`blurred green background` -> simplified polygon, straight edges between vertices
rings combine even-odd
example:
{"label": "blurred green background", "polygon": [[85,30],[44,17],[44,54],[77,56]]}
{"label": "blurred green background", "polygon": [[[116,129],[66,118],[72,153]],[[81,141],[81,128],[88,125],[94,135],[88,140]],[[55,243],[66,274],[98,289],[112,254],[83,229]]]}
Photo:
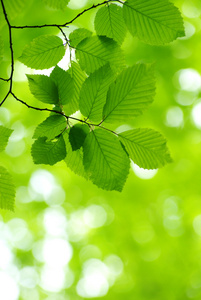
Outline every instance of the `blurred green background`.
{"label": "blurred green background", "polygon": [[[142,300],[170,300],[201,299],[201,99],[200,95],[201,89],[201,4],[199,0],[173,1],[182,13],[185,23],[186,36],[164,47],[155,47],[144,44],[127,33],[123,46],[126,56],[126,63],[131,65],[139,61],[155,63],[157,83],[157,94],[151,107],[132,123],[125,124],[126,127],[148,127],[158,130],[166,136],[174,162],[159,170],[151,171],[142,170],[133,164],[129,176],[122,193],[104,191],[70,171],[63,161],[51,167],[33,165],[30,153],[31,139],[35,126],[47,117],[48,113],[32,111],[10,97],[0,109],[0,124],[14,130],[5,152],[1,154],[0,164],[8,169],[13,175],[17,189],[15,213],[0,210],[0,300],[79,300],[88,298]],[[70,19],[82,10],[99,1],[85,0],[71,0],[66,11],[58,11],[48,8],[41,0],[28,1],[24,8],[11,22],[15,25],[62,23]],[[27,29],[13,31],[13,41],[16,63],[14,89],[15,93],[29,104],[41,106],[30,94],[24,73],[34,73],[17,61],[25,45],[35,37],[44,34],[58,34],[57,29]],[[67,34],[77,27],[92,29],[96,9],[81,16],[73,25],[66,29]],[[5,55],[0,75],[9,77],[9,55],[8,40],[5,44]],[[7,90],[7,83],[0,81],[1,99]],[[8,33],[1,18],[2,33],[6,41]],[[65,68],[68,66],[68,53],[60,65]]]}

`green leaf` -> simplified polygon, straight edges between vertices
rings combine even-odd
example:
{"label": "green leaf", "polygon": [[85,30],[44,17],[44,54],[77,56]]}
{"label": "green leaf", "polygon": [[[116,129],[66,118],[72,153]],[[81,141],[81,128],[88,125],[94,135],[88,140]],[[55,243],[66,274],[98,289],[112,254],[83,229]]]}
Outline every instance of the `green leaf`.
{"label": "green leaf", "polygon": [[63,132],[67,125],[65,117],[64,117],[60,115],[51,115],[44,121],[36,127],[33,137],[34,138],[36,139],[40,137],[47,137],[48,141],[49,140],[53,139],[58,136]]}
{"label": "green leaf", "polygon": [[110,84],[113,82],[114,78],[114,74],[111,69],[109,65],[110,64],[108,64],[93,72],[95,73],[91,73],[84,83],[81,90],[79,104],[81,113],[85,116],[92,121],[96,122],[101,121],[102,117],[102,115],[103,107],[106,101],[107,92]]}
{"label": "green leaf", "polygon": [[89,132],[90,131],[88,126],[84,124],[76,124],[70,129],[69,136],[69,140],[73,151],[80,149],[83,145],[86,137]]}
{"label": "green leaf", "polygon": [[83,160],[85,169],[93,183],[99,187],[106,190],[114,190],[121,191],[123,187],[129,172],[129,168],[130,162],[128,157],[126,153],[123,149],[117,137],[113,134],[102,129],[96,129],[87,135],[83,148],[84,154]]}
{"label": "green leaf", "polygon": [[19,60],[27,66],[34,69],[47,69],[54,66],[61,60],[65,53],[65,50],[62,39],[56,36],[46,35],[36,37],[30,44],[26,45],[21,56],[20,55]]}
{"label": "green leaf", "polygon": [[140,128],[126,131],[119,134],[119,137],[123,144],[124,144],[127,151],[132,160],[140,167],[146,169],[154,169],[159,168],[172,161],[167,147],[165,138],[157,131],[150,129]]}
{"label": "green leaf", "polygon": [[74,88],[73,81],[71,77],[66,71],[61,68],[57,66],[56,66],[49,77],[53,80],[57,87],[58,91],[59,99],[59,103],[62,105],[69,103],[73,97]]}
{"label": "green leaf", "polygon": [[78,99],[79,101],[80,92],[82,85],[85,80],[87,76],[86,75],[81,69],[78,63],[77,63],[73,61],[71,62],[71,66],[68,70],[68,74],[69,73],[73,80],[74,86],[74,90],[73,97],[70,103],[64,106],[64,110],[67,115],[70,115],[74,113],[78,110],[79,110],[79,106]]}
{"label": "green leaf", "polygon": [[76,47],[80,42],[86,38],[91,37],[92,33],[92,32],[84,28],[80,28],[76,29],[72,32],[71,32],[69,36],[69,40],[71,47]]}
{"label": "green leaf", "polygon": [[131,119],[141,114],[146,107],[152,102],[155,94],[155,82],[153,69],[153,65],[137,64],[122,71],[122,72],[117,78],[114,83],[110,87],[107,96],[107,101],[104,107],[103,113],[103,117],[104,121],[110,122],[119,121]]}
{"label": "green leaf", "polygon": [[70,0],[43,0],[45,4],[46,4],[51,7],[57,9],[64,9],[66,7]]}
{"label": "green leaf", "polygon": [[35,97],[35,98],[44,103],[55,104],[56,104],[59,102],[59,98],[57,88],[55,84],[51,78],[45,75],[26,75],[28,79],[30,91]]}
{"label": "green leaf", "polygon": [[15,187],[13,183],[13,179],[12,177],[5,168],[0,166],[0,208],[3,209],[14,211],[15,192]]}
{"label": "green leaf", "polygon": [[59,138],[54,141],[47,141],[47,137],[42,137],[36,140],[32,146],[31,153],[35,164],[44,164],[53,165],[59,161],[63,160],[66,156],[66,150],[64,140],[62,134]]}
{"label": "green leaf", "polygon": [[183,21],[180,13],[178,9],[170,2],[165,0],[161,1],[157,0],[127,0],[124,4],[123,9],[123,13],[125,22],[129,30],[133,36],[136,36],[143,41],[149,44],[156,45],[162,45],[170,42],[174,40],[178,37],[181,37],[185,35],[184,30]]}
{"label": "green leaf", "polygon": [[78,60],[82,69],[86,71],[87,73],[91,73],[98,69],[102,66],[108,63],[111,63],[111,68],[118,72],[124,65],[124,58],[123,53],[119,45],[113,40],[109,38],[103,36],[99,37],[98,36],[94,36],[89,38],[84,39],[76,48],[76,57]]}
{"label": "green leaf", "polygon": [[0,126],[0,152],[5,150],[6,146],[7,146],[8,140],[10,136],[13,131],[12,129],[9,129],[3,126]]}
{"label": "green leaf", "polygon": [[83,160],[83,148],[81,147],[80,149],[76,150],[73,151],[72,148],[71,144],[69,140],[69,131],[71,130],[67,130],[63,135],[66,147],[66,150],[67,154],[65,159],[64,160],[66,164],[74,173],[87,179],[88,177],[84,169]]}
{"label": "green leaf", "polygon": [[96,32],[99,35],[103,35],[113,39],[119,43],[120,44],[122,44],[126,34],[126,27],[124,21],[122,7],[119,6],[114,4],[111,4],[106,6],[99,9],[96,15],[94,23]]}
{"label": "green leaf", "polygon": [[6,11],[8,15],[9,20],[12,19],[13,19],[24,9],[25,5],[29,4],[28,3],[28,0],[4,0],[4,3]]}

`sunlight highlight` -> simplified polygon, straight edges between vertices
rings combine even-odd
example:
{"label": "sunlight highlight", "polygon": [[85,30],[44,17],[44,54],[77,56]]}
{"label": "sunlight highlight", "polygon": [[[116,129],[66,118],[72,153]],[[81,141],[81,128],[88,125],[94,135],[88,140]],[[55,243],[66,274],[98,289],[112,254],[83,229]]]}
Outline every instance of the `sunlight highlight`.
{"label": "sunlight highlight", "polygon": [[131,167],[137,177],[138,177],[145,180],[150,179],[151,179],[157,174],[158,170],[159,169],[150,170],[144,169],[139,167],[138,165],[134,164],[135,163],[131,161]]}
{"label": "sunlight highlight", "polygon": [[201,102],[198,102],[193,108],[191,114],[193,121],[195,125],[198,129],[201,129]]}

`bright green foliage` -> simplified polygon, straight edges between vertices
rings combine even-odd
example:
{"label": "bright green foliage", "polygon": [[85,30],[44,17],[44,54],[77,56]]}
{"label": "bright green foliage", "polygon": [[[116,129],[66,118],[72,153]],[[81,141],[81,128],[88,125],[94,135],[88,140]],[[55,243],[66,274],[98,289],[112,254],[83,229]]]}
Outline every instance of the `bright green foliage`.
{"label": "bright green foliage", "polygon": [[47,137],[42,137],[36,140],[32,146],[31,153],[35,164],[46,164],[53,165],[59,161],[63,160],[65,158],[66,154],[66,150],[64,140],[62,134],[60,137],[52,141],[47,141]]}
{"label": "bright green foliage", "polygon": [[4,0],[4,4],[7,12],[8,14],[9,19],[13,19],[22,11],[26,4],[27,4],[28,0]]}
{"label": "bright green foliage", "polygon": [[86,78],[86,74],[82,71],[78,63],[77,63],[73,61],[71,62],[71,66],[68,70],[68,72],[71,76],[73,80],[74,88],[73,98],[72,99],[70,103],[64,107],[65,112],[69,115],[72,114],[78,110],[79,110],[79,98],[80,92],[82,85]]}
{"label": "bright green foliage", "polygon": [[85,81],[83,85],[80,93],[80,97],[79,104],[81,113],[85,116],[92,121],[98,122],[102,120],[102,115],[103,107],[106,101],[107,92],[110,84],[111,84],[115,77],[109,65],[110,64],[107,64],[89,75],[89,76]]}
{"label": "bright green foliage", "polygon": [[125,22],[129,30],[133,36],[138,36],[138,38],[147,43],[154,45],[162,45],[170,42],[174,40],[178,37],[181,37],[185,35],[184,30],[183,21],[179,12],[177,8],[173,4],[168,1],[164,0],[146,0],[148,1],[140,0],[127,0],[124,4],[123,9],[123,13]]}
{"label": "bright green foliage", "polygon": [[94,22],[96,33],[99,35],[104,35],[115,40],[116,41],[121,45],[123,41],[126,34],[126,28],[123,17],[122,9],[123,8],[114,4],[110,4],[110,5],[100,8],[97,13],[95,19],[95,24]]}
{"label": "bright green foliage", "polygon": [[71,33],[70,32],[69,39],[71,47],[76,47],[80,42],[86,38],[91,37],[92,33],[92,32],[84,28],[79,28],[75,30]]}
{"label": "bright green foliage", "polygon": [[34,138],[36,139],[40,137],[45,137],[49,140],[51,140],[60,135],[65,129],[67,125],[65,117],[64,117],[61,115],[51,115],[44,121],[36,127],[33,137]]}
{"label": "bright green foliage", "polygon": [[72,150],[75,151],[79,149],[83,146],[85,139],[90,130],[89,131],[89,127],[85,124],[76,124],[70,129],[69,136],[69,140],[72,147]]}
{"label": "bright green foliage", "polygon": [[12,177],[5,168],[0,166],[0,208],[13,211],[14,209],[15,191],[15,186],[14,186]]}
{"label": "bright green foliage", "polygon": [[55,36],[48,35],[44,35],[34,39],[30,44],[26,45],[21,56],[20,56],[19,60],[27,66],[34,69],[47,69],[54,66],[61,60],[65,53],[65,49],[63,43],[63,42],[59,37]]}
{"label": "bright green foliage", "polygon": [[87,73],[91,73],[109,62],[111,64],[111,68],[117,71],[121,69],[124,65],[124,57],[119,45],[113,40],[109,38],[101,36],[102,37],[94,36],[93,37],[87,38],[80,42],[76,48],[76,57],[79,61],[80,65]]}
{"label": "bright green foliage", "polygon": [[64,160],[68,167],[76,174],[85,178],[86,179],[88,179],[88,176],[85,171],[83,163],[83,148],[81,147],[80,149],[72,151],[72,146],[69,140],[69,131],[71,130],[67,130],[63,135],[64,141],[65,141],[66,149],[67,154],[65,159]]}
{"label": "bright green foliage", "polygon": [[2,61],[3,57],[4,43],[2,38],[0,35],[0,63]]}
{"label": "bright green foliage", "polygon": [[[41,102],[54,105],[52,109],[36,107],[28,104],[14,95],[15,99],[37,110],[43,110],[51,112],[50,116],[37,126],[33,135],[34,141],[31,152],[35,164],[46,164],[53,165],[59,161],[64,160],[69,168],[77,174],[89,179],[101,189],[121,191],[123,187],[129,172],[130,158],[142,168],[149,169],[159,168],[171,161],[166,142],[161,134],[151,129],[134,129],[117,134],[114,127],[128,123],[143,112],[153,102],[155,94],[155,83],[154,68],[152,64],[136,63],[132,66],[126,65],[124,54],[126,47],[122,46],[128,29],[132,35],[149,44],[162,45],[184,35],[183,22],[178,9],[171,3],[166,0],[127,0],[121,3],[102,3],[96,4],[80,12],[75,16],[71,16],[71,21],[63,21],[59,24],[49,23],[49,25],[33,26],[38,29],[47,27],[60,31],[67,45],[64,45],[62,39],[53,35],[45,35],[35,38],[30,44],[25,47],[19,60],[27,66],[36,69],[47,69],[54,66],[50,76],[40,75],[27,75],[30,90],[34,97]],[[65,29],[86,12],[97,7],[101,6],[97,11],[94,21],[95,33],[85,28],[74,29],[69,35]],[[65,9],[70,0],[43,0],[45,4],[55,9]],[[9,136],[12,131],[0,126],[0,133],[1,139],[0,150],[4,150]],[[64,55],[66,50],[68,46],[70,62],[68,70],[64,70],[57,65]],[[21,9],[27,0],[5,1],[6,8],[10,14],[9,6],[15,7],[16,4]],[[30,25],[12,28],[6,20],[6,13],[0,15],[5,21],[2,26],[6,25],[13,35],[14,30],[25,28],[29,29]],[[13,71],[8,79],[0,78],[6,87],[11,82],[9,95],[13,93]],[[4,48],[2,39],[0,39],[0,61]],[[10,44],[11,56],[16,52]],[[101,123],[111,123],[109,128]],[[11,72],[15,69],[11,62]],[[76,60],[74,62],[74,48]]]}
{"label": "bright green foliage", "polygon": [[73,79],[71,77],[67,72],[60,68],[61,67],[56,66],[52,72],[50,76],[50,77],[55,83],[57,87],[58,91],[59,103],[62,105],[68,104],[73,97],[74,87],[73,83]]}
{"label": "bright green foliage", "polygon": [[152,102],[155,94],[155,82],[153,70],[153,65],[137,64],[132,67],[126,69],[119,75],[115,81],[110,87],[107,96],[107,101],[104,107],[103,113],[103,117],[104,121],[110,122],[124,120],[135,117],[141,114],[146,107]]}
{"label": "bright green foliage", "polygon": [[37,99],[42,102],[52,104],[57,104],[59,101],[58,91],[56,86],[53,80],[49,77],[45,75],[27,75],[27,76],[29,83],[29,87],[31,92],[35,97]]}
{"label": "bright green foliage", "polygon": [[99,187],[108,190],[114,190],[121,191],[128,175],[129,171],[129,159],[127,155],[123,149],[116,136],[109,132],[105,131],[101,129],[96,129],[89,134],[85,140],[84,147],[83,145],[84,155],[83,160],[85,169],[87,172],[91,181]]}
{"label": "bright green foliage", "polygon": [[166,145],[166,141],[162,135],[158,132],[154,130],[150,129],[138,128],[140,129],[135,129],[123,132],[119,136],[127,151],[132,160],[140,167],[146,169],[154,169],[159,168],[172,161]]}
{"label": "bright green foliage", "polygon": [[0,152],[5,150],[6,146],[7,146],[8,140],[10,136],[13,131],[14,130],[12,130],[0,125]]}
{"label": "bright green foliage", "polygon": [[43,0],[44,2],[45,3],[49,6],[56,9],[64,9],[66,7],[70,0]]}

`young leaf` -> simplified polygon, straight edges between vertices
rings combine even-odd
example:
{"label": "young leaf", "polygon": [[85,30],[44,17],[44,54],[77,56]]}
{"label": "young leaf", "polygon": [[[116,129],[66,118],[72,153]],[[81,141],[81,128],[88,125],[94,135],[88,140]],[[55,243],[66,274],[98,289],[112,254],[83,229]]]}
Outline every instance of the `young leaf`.
{"label": "young leaf", "polygon": [[111,4],[106,6],[99,9],[96,15],[94,23],[96,32],[99,35],[104,35],[115,40],[116,41],[120,44],[122,44],[126,34],[126,27],[124,21],[122,10],[122,7],[119,6],[114,4]]}
{"label": "young leaf", "polygon": [[8,140],[10,136],[13,131],[12,129],[9,129],[3,126],[0,126],[0,152],[5,150],[6,146],[7,146]]}
{"label": "young leaf", "polygon": [[12,177],[5,168],[0,166],[0,208],[3,209],[14,211],[15,190],[15,187],[13,183],[13,179]]}
{"label": "young leaf", "polygon": [[109,38],[103,36],[97,37],[99,36],[92,36],[94,37],[87,38],[80,42],[76,48],[76,57],[79,61],[81,68],[87,72],[87,73],[91,73],[107,63],[111,63],[111,68],[118,72],[124,65],[124,57],[121,49],[119,45],[113,40]]}
{"label": "young leaf", "polygon": [[81,113],[85,116],[92,121],[96,122],[101,121],[102,117],[102,115],[103,107],[106,101],[106,97],[109,86],[112,82],[113,81],[115,76],[110,67],[109,64],[107,64],[89,75],[89,76],[85,81],[83,85],[80,93],[80,97],[79,104]]}
{"label": "young leaf", "polygon": [[83,148],[84,154],[83,160],[85,169],[93,183],[99,187],[106,190],[114,190],[121,191],[123,187],[129,172],[129,168],[130,162],[128,157],[126,153],[123,149],[117,137],[111,133],[107,131],[100,129],[96,129],[87,135]]}
{"label": "young leaf", "polygon": [[117,78],[114,83],[110,87],[107,96],[107,100],[103,112],[103,117],[104,121],[111,122],[116,121],[127,120],[135,117],[141,114],[146,107],[152,102],[155,94],[155,82],[153,70],[153,65],[137,64],[122,71],[122,72]]}
{"label": "young leaf", "polygon": [[64,117],[60,115],[51,115],[44,121],[36,127],[33,137],[34,138],[36,139],[40,137],[47,137],[48,141],[49,140],[53,139],[58,136],[63,132],[67,125],[65,117]]}
{"label": "young leaf", "polygon": [[[14,19],[23,9],[26,4],[27,6],[28,0],[4,0],[4,4],[6,9],[6,11],[8,15],[9,20],[12,19]],[[1,22],[0,23],[2,22],[1,18],[0,17]]]}
{"label": "young leaf", "polygon": [[87,76],[86,75],[81,69],[78,63],[77,63],[73,61],[71,62],[71,66],[68,70],[68,74],[69,73],[73,80],[74,88],[73,98],[72,98],[71,102],[64,106],[64,110],[67,115],[69,115],[75,113],[79,108],[78,99],[79,101],[80,92],[82,85],[85,80]]}
{"label": "young leaf", "polygon": [[73,151],[72,148],[71,144],[69,140],[69,130],[68,130],[63,134],[64,142],[65,140],[66,150],[67,154],[65,159],[64,160],[66,164],[74,173],[87,179],[88,179],[88,176],[84,169],[83,160],[83,148],[81,147],[80,149],[76,150]]}
{"label": "young leaf", "polygon": [[140,167],[146,169],[154,169],[159,168],[172,161],[167,147],[165,138],[158,132],[154,130],[150,129],[138,128],[140,129],[135,129],[126,131],[119,134],[119,137],[123,144],[124,144],[127,151],[132,160]]}
{"label": "young leaf", "polygon": [[143,41],[149,44],[156,45],[162,45],[170,42],[174,40],[178,37],[181,37],[185,35],[184,31],[183,22],[181,15],[179,11],[173,4],[166,0],[161,1],[157,0],[127,0],[124,4],[123,9],[123,13],[125,22],[129,30],[133,36],[136,36]]}
{"label": "young leaf", "polygon": [[54,66],[61,60],[65,53],[65,49],[63,43],[63,42],[59,37],[55,36],[47,35],[36,37],[30,44],[26,45],[21,56],[20,55],[19,60],[27,66],[34,69],[47,69]]}
{"label": "young leaf", "polygon": [[59,161],[63,160],[66,156],[66,150],[64,140],[62,134],[59,138],[54,141],[47,141],[47,137],[42,137],[36,140],[32,146],[31,153],[35,164],[46,164],[53,165]]}
{"label": "young leaf", "polygon": [[86,137],[89,132],[90,131],[88,126],[84,124],[76,124],[70,129],[69,136],[69,140],[73,151],[75,151],[81,148],[83,145]]}
{"label": "young leaf", "polygon": [[44,103],[55,104],[56,104],[59,102],[59,98],[57,88],[55,84],[51,78],[45,75],[26,75],[28,79],[30,91],[34,95],[36,99]]}
{"label": "young leaf", "polygon": [[70,75],[64,70],[57,66],[56,66],[52,72],[50,76],[50,77],[55,83],[57,87],[58,91],[59,99],[59,103],[62,105],[69,103],[72,100],[74,89],[73,81]]}
{"label": "young leaf", "polygon": [[69,41],[72,48],[73,46],[73,48],[77,46],[80,42],[86,38],[91,37],[92,33],[92,32],[84,28],[80,28],[76,29],[72,32],[71,32],[69,36]]}
{"label": "young leaf", "polygon": [[62,10],[66,7],[70,0],[43,0],[45,4],[46,4],[51,7],[55,9],[62,9]]}

